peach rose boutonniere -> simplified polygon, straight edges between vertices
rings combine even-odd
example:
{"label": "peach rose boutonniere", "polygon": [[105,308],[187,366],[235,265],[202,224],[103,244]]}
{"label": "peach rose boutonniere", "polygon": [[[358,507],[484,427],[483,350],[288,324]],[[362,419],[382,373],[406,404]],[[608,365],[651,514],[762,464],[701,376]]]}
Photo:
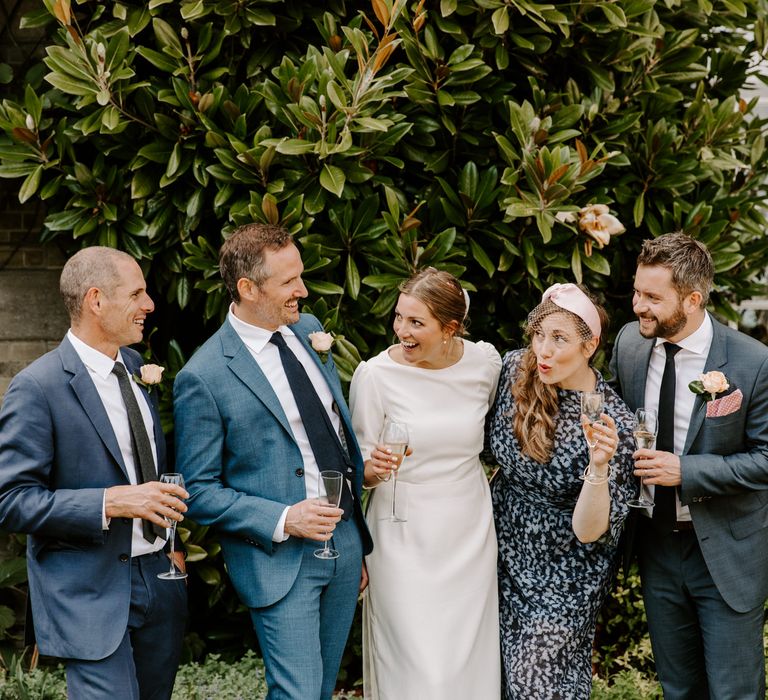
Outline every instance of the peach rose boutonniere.
{"label": "peach rose boutonniere", "polygon": [[722,372],[716,371],[699,374],[699,379],[694,381],[689,384],[689,389],[696,394],[708,394],[709,396],[705,401],[715,400],[716,395],[724,392],[728,390],[730,385],[726,377]]}
{"label": "peach rose boutonniere", "polygon": [[136,382],[147,389],[151,393],[152,387],[160,383],[162,379],[162,375],[165,368],[155,364],[146,364],[141,366],[138,373],[134,373],[133,377]]}
{"label": "peach rose boutonniere", "polygon": [[334,337],[331,333],[320,331],[316,331],[308,335],[312,347],[319,355],[323,363],[326,363],[328,358],[329,353],[335,341]]}

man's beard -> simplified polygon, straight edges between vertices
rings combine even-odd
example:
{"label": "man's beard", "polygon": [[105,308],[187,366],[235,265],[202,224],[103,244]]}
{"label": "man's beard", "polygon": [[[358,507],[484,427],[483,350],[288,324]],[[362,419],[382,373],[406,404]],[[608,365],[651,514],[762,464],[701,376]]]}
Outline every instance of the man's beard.
{"label": "man's beard", "polygon": [[687,323],[687,317],[683,309],[682,305],[678,305],[673,314],[664,320],[660,320],[656,317],[649,317],[656,321],[656,326],[652,331],[648,332],[643,331],[641,326],[640,332],[643,337],[648,338],[669,338],[674,336],[682,330]]}

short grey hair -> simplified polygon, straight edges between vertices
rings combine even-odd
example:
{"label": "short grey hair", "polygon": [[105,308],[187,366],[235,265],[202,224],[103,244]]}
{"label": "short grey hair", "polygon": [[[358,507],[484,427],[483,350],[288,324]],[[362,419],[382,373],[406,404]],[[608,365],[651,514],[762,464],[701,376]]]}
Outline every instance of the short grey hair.
{"label": "short grey hair", "polygon": [[134,260],[131,256],[124,252],[112,248],[101,246],[93,246],[82,249],[70,258],[65,264],[60,277],[60,291],[66,309],[72,322],[79,320],[85,295],[90,288],[98,288],[108,295],[113,292],[118,281],[117,262],[123,260]]}
{"label": "short grey hair", "polygon": [[704,308],[708,302],[714,279],[714,266],[711,254],[703,243],[681,232],[666,233],[654,239],[645,240],[637,260],[638,266],[661,266],[671,270],[673,286],[681,299],[694,291],[700,292],[702,298],[701,307]]}

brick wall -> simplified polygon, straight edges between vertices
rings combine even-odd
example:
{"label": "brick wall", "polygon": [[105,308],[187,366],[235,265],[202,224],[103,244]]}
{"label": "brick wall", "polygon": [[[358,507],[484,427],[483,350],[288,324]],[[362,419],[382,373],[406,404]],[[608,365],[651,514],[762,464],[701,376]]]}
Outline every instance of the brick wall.
{"label": "brick wall", "polygon": [[69,325],[58,291],[58,279],[65,258],[54,245],[41,246],[38,242],[42,210],[38,205],[19,205],[16,193],[16,181],[0,181],[0,398],[4,393],[11,378],[27,364],[58,344]]}
{"label": "brick wall", "polygon": [[[56,345],[66,331],[68,323],[58,292],[58,279],[64,259],[55,244],[41,245],[38,241],[44,211],[41,203],[36,202],[20,205],[16,194],[22,180],[0,180],[0,399],[4,393],[11,378],[26,365]],[[28,10],[38,9],[43,5],[37,0],[0,0],[0,62],[9,64],[14,69],[14,77],[23,84],[23,76],[39,49],[45,30],[20,30],[18,25],[21,15]],[[0,96],[4,97],[15,91],[8,86],[0,85]]]}

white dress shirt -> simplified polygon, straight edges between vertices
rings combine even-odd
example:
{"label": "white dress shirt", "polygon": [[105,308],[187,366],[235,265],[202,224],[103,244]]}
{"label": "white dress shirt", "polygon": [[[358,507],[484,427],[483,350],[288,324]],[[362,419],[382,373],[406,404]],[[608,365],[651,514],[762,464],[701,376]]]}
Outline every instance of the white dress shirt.
{"label": "white dress shirt", "polygon": [[[298,407],[284,370],[277,346],[270,342],[273,331],[249,324],[235,316],[232,304],[228,315],[228,319],[233,328],[245,345],[272,387],[288,420],[289,424],[301,453],[304,464],[304,479],[307,498],[317,498],[319,494],[319,469],[300,415]],[[287,345],[304,367],[337,433],[341,427],[339,417],[333,409],[334,399],[330,389],[320,369],[305,347],[288,326],[283,325],[277,329],[283,336]],[[280,542],[287,539],[283,529],[289,505],[284,511],[273,534],[273,541]]]}
{"label": "white dress shirt", "polygon": [[[689,383],[697,379],[704,369],[713,338],[713,324],[707,312],[703,321],[697,330],[685,338],[675,343],[681,348],[674,357],[676,376],[674,418],[674,454],[681,455],[684,449],[696,396],[689,388]],[[663,346],[667,339],[657,338],[650,358],[645,389],[645,407],[658,410],[659,397],[666,357],[666,352]],[[676,490],[676,509],[678,521],[687,521],[691,519],[688,507],[681,504]],[[654,485],[648,485],[651,495],[655,490]]]}
{"label": "white dress shirt", "polygon": [[[133,485],[138,484],[128,416],[120,390],[117,377],[111,373],[116,361],[80,340],[70,328],[67,337],[88,371],[104,407],[116,438],[126,469],[129,481]],[[165,543],[164,539],[156,537],[154,543],[150,543],[143,537],[142,522],[140,518],[133,519],[131,556],[141,556],[161,549]],[[131,376],[131,385],[141,412],[150,441],[154,462],[157,467],[157,455],[152,414],[145,398]],[[109,523],[104,508],[102,514],[103,529],[108,529]],[[119,351],[117,361],[123,362]]]}

